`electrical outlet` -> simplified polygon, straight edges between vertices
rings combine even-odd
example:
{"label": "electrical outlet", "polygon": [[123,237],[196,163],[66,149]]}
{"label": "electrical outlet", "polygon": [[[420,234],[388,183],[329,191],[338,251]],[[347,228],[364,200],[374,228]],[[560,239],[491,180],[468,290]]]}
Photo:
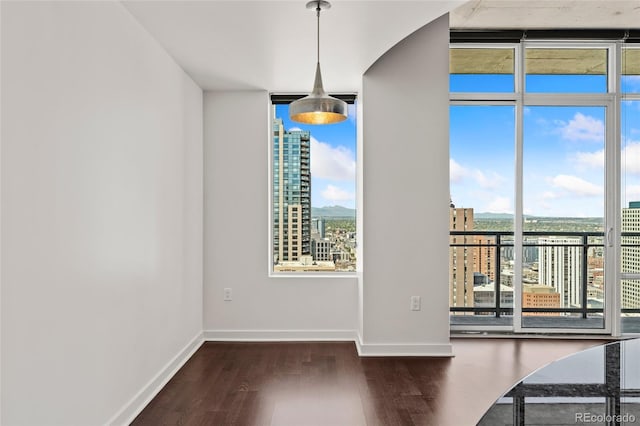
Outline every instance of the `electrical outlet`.
{"label": "electrical outlet", "polygon": [[419,296],[411,296],[410,302],[411,310],[414,311],[420,311],[421,309],[421,297]]}
{"label": "electrical outlet", "polygon": [[231,301],[232,299],[232,289],[230,288],[224,288],[224,301]]}

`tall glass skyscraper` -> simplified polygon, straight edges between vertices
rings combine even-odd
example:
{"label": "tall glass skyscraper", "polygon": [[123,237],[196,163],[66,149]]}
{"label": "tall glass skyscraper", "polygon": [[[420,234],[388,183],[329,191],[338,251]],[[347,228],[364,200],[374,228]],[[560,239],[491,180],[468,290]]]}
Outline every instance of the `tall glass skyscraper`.
{"label": "tall glass skyscraper", "polygon": [[311,255],[311,183],[310,160],[310,131],[285,131],[282,120],[275,119],[273,125],[273,221],[273,252],[275,265],[281,261],[298,261],[302,255]]}

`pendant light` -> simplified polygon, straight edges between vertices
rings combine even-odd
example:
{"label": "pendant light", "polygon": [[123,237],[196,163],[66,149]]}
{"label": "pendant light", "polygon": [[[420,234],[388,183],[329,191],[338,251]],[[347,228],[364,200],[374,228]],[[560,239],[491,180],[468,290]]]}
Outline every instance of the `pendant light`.
{"label": "pendant light", "polygon": [[328,124],[337,123],[343,121],[347,118],[347,105],[345,101],[330,96],[324,92],[320,68],[319,54],[320,50],[320,11],[323,9],[329,9],[331,5],[328,1],[320,0],[311,0],[306,5],[307,9],[315,9],[317,16],[317,62],[314,86],[312,92],[307,96],[292,102],[289,107],[290,119],[296,122],[308,124]]}

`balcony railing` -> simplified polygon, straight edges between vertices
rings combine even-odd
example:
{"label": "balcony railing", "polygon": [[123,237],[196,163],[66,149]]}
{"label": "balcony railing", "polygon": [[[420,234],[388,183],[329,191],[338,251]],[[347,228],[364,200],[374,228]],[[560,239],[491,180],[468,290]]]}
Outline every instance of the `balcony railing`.
{"label": "balcony railing", "polygon": [[[531,306],[522,308],[523,314],[543,314],[551,315],[576,314],[585,319],[591,316],[602,316],[604,312],[604,305],[589,307],[589,248],[604,248],[605,233],[599,232],[529,231],[524,231],[523,236],[523,249],[530,247],[552,247],[577,248],[579,260],[575,261],[579,290],[578,299],[579,303],[569,304],[565,294],[560,294],[562,307],[539,307]],[[487,284],[493,285],[493,306],[450,306],[450,313],[455,315],[466,314],[501,317],[513,315],[513,303],[506,307],[502,295],[501,283],[504,261],[513,261],[502,254],[504,249],[514,249],[514,233],[510,231],[450,231],[450,249],[459,248],[470,248],[469,252],[455,264],[456,277],[460,278],[459,274],[467,269],[473,269],[474,259],[474,248],[476,256],[480,250],[491,250],[493,266],[493,281]],[[640,308],[636,309],[624,308],[621,313],[640,313]],[[638,236],[638,233],[624,232],[621,236]],[[547,237],[549,241],[540,243],[539,238]],[[623,247],[638,247],[634,244],[622,244]],[[467,294],[467,301],[475,296]],[[606,284],[603,277],[603,292]],[[466,291],[460,288],[456,291]],[[570,262],[564,258],[563,262]],[[463,284],[466,277],[462,277]],[[570,267],[564,264],[565,269]],[[481,237],[483,242],[478,242]]]}

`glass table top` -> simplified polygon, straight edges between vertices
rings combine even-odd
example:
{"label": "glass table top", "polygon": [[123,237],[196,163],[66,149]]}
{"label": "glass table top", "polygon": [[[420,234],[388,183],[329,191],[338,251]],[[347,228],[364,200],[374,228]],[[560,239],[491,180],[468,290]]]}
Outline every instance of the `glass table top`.
{"label": "glass table top", "polygon": [[536,371],[514,386],[495,402],[478,423],[479,426],[526,425],[550,425],[557,426],[586,424],[591,425],[640,425],[640,339],[613,342],[582,351],[556,361]]}

